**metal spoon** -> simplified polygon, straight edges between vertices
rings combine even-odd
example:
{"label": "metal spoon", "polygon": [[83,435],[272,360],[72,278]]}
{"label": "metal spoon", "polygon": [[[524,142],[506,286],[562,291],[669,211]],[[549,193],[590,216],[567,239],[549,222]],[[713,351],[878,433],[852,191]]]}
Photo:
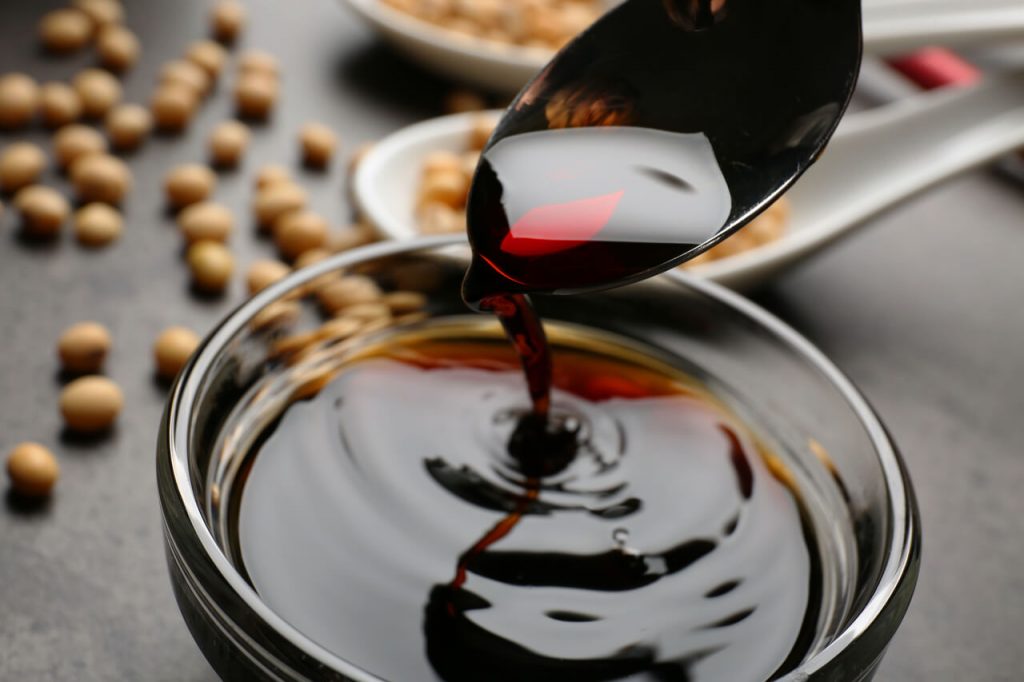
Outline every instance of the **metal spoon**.
{"label": "metal spoon", "polygon": [[[465,286],[467,301],[497,291],[566,293],[615,286],[648,277],[698,255],[740,228],[784,192],[817,158],[842,117],[855,83],[861,56],[861,18],[858,0],[626,0],[565,47],[514,100],[484,151],[474,180],[468,207],[469,232],[475,255]],[[562,217],[590,212],[573,225]]]}

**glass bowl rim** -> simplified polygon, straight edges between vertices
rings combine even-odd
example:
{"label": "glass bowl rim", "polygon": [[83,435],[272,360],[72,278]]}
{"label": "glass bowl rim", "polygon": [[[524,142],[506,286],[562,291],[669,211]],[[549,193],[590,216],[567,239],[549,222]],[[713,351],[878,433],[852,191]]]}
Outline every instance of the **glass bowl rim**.
{"label": "glass bowl rim", "polygon": [[[348,662],[303,635],[266,605],[224,554],[207,525],[199,502],[192,493],[188,447],[196,397],[211,367],[230,342],[256,314],[292,290],[333,271],[366,261],[408,253],[433,251],[468,245],[464,235],[443,235],[403,241],[389,241],[356,248],[297,271],[255,295],[234,309],[206,336],[173,385],[167,404],[166,431],[158,435],[166,446],[174,489],[191,525],[191,531],[222,580],[252,613],[304,654],[323,665],[358,682],[386,682],[382,679]],[[911,566],[920,541],[916,505],[904,465],[883,424],[856,387],[832,361],[795,329],[748,299],[720,285],[695,277],[677,269],[658,276],[675,280],[752,320],[823,376],[849,406],[865,430],[882,469],[892,523],[892,534],[875,590],[859,612],[828,645],[781,678],[778,682],[797,682],[825,667],[851,646],[869,629],[893,598]]]}

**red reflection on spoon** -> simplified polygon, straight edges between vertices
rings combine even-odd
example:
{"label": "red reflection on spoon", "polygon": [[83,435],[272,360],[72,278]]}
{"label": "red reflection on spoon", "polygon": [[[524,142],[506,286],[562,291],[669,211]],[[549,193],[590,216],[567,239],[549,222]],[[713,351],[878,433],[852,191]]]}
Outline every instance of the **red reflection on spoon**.
{"label": "red reflection on spoon", "polygon": [[548,204],[531,209],[511,227],[501,244],[501,251],[518,256],[539,256],[566,250],[591,239],[607,225],[625,192],[619,191],[613,193],[564,203]]}

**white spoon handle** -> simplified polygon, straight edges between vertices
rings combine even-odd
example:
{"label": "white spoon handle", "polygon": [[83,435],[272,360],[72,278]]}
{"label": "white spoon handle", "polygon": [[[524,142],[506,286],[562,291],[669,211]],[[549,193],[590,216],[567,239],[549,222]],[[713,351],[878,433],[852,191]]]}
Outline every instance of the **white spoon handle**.
{"label": "white spoon handle", "polygon": [[846,117],[819,161],[788,192],[792,212],[785,237],[731,257],[693,267],[691,272],[739,290],[751,288],[790,268],[852,232],[878,214],[904,200],[952,176],[983,165],[1024,145],[1024,71],[994,74],[970,88],[941,90],[922,94],[873,110]]}
{"label": "white spoon handle", "polygon": [[877,54],[889,54],[908,51],[924,46],[938,44],[951,47],[982,45],[1024,37],[1024,3],[1019,0],[988,0],[984,2],[937,0],[905,0],[901,2],[866,4],[863,22],[865,50]]}
{"label": "white spoon handle", "polygon": [[887,208],[946,179],[982,165],[1024,145],[1024,71],[990,75],[973,87],[927,93],[847,118],[822,157],[791,190],[794,206],[793,233],[806,226],[807,236],[827,234],[834,239]]}

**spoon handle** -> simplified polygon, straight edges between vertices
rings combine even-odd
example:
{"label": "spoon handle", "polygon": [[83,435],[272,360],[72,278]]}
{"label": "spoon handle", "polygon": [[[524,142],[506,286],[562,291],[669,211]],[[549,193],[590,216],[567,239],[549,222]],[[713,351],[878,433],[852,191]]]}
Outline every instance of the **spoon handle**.
{"label": "spoon handle", "polygon": [[691,272],[738,290],[750,289],[792,267],[855,231],[881,212],[949,178],[993,161],[1024,144],[1024,70],[989,75],[971,87],[930,91],[866,112],[859,112],[845,119],[820,159],[789,192],[791,211],[786,238],[731,257],[694,267]]}
{"label": "spoon handle", "polygon": [[819,234],[827,233],[834,239],[882,211],[946,179],[985,164],[1024,144],[1024,69],[1013,72],[989,75],[972,87],[929,92],[867,112],[859,113],[846,120],[820,160],[791,191],[794,208],[794,219]]}
{"label": "spoon handle", "polygon": [[885,3],[866,6],[863,21],[865,51],[883,55],[909,51],[925,46],[938,44],[953,47],[994,43],[1024,37],[1024,4],[1017,0],[990,0],[979,2],[944,2],[932,0],[919,2]]}

